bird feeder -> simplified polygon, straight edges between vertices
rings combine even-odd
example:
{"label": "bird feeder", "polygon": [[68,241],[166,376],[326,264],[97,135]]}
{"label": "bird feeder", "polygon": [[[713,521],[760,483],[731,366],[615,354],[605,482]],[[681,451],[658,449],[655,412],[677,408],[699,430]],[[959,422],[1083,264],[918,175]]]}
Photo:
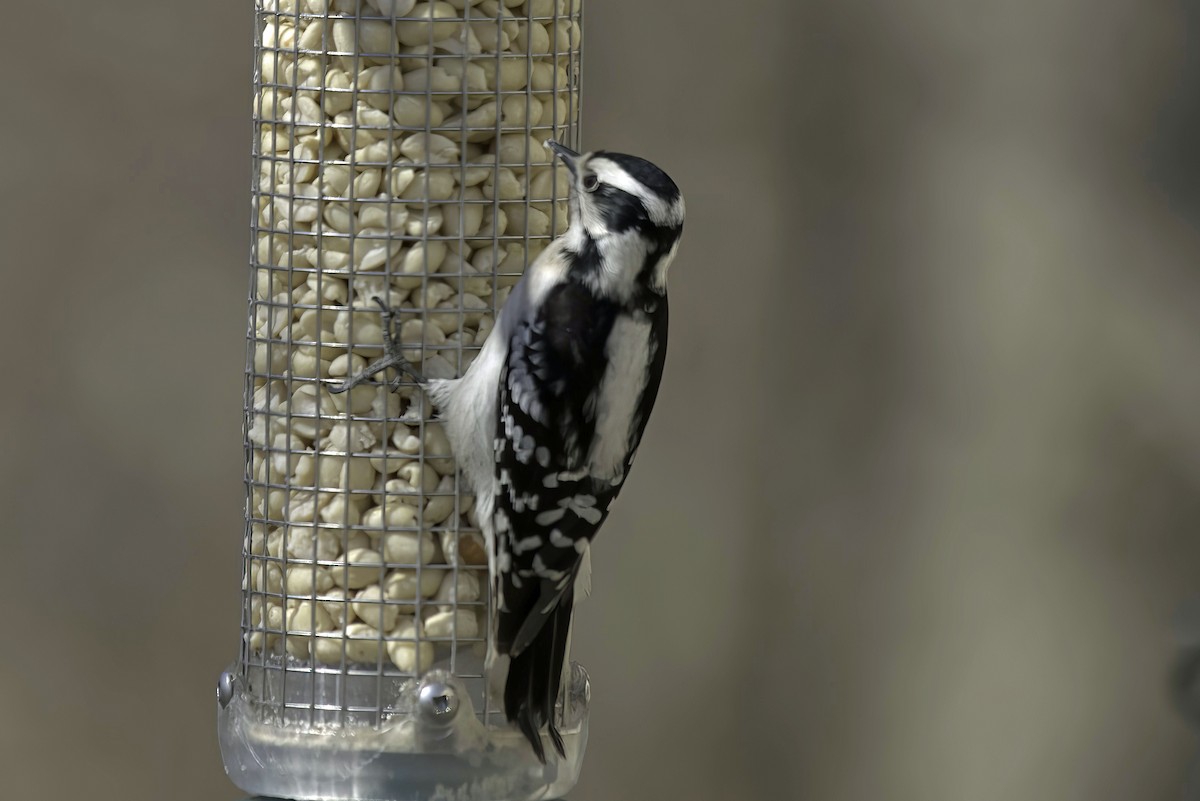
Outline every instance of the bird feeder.
{"label": "bird feeder", "polygon": [[255,7],[251,255],[245,400],[246,527],[242,543],[242,615],[238,656],[218,684],[218,729],[226,771],[248,793],[289,798],[488,801],[557,797],[575,784],[586,742],[589,684],[583,668],[569,662],[555,720],[566,744],[566,757],[537,761],[522,735],[509,725],[484,668],[491,610],[486,550],[467,487],[433,408],[417,384],[389,375],[340,393],[334,390],[381,355],[388,327],[398,334],[407,358],[428,377],[453,377],[467,370],[525,265],[567,227],[568,176],[544,144],[548,138],[578,146],[581,0],[258,0]]}

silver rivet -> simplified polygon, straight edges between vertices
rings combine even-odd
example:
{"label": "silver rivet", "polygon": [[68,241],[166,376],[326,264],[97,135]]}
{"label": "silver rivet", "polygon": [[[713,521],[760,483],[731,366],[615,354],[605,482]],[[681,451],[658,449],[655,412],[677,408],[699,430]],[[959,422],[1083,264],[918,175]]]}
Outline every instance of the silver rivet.
{"label": "silver rivet", "polygon": [[591,690],[589,674],[581,664],[575,662],[571,664],[571,678],[569,686],[569,693],[573,703],[580,703],[585,707],[589,706],[591,701]]}
{"label": "silver rivet", "polygon": [[421,686],[418,695],[418,706],[422,714],[427,720],[442,723],[452,721],[459,708],[459,701],[457,692],[452,685],[439,681],[429,681]]}
{"label": "silver rivet", "polygon": [[233,673],[229,671],[225,671],[220,675],[217,686],[217,698],[219,705],[223,708],[227,707],[234,695],[235,681],[235,677]]}

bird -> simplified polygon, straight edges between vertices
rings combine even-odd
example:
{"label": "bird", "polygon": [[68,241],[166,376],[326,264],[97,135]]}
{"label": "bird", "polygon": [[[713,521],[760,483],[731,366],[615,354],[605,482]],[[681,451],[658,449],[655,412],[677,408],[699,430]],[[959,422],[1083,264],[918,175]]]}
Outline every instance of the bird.
{"label": "bird", "polygon": [[412,379],[425,389],[436,407],[458,463],[476,498],[476,513],[487,545],[494,612],[487,665],[490,675],[507,659],[502,698],[506,719],[524,734],[539,762],[546,763],[543,728],[558,754],[565,757],[564,741],[554,722],[577,586],[590,581],[590,547],[628,475],[659,390],[665,362],[668,327],[667,277],[681,242],[686,207],[679,187],[660,167],[641,157],[600,150],[582,154],[550,139],[545,143],[567,168],[570,178],[568,228],[536,257],[513,288],[478,356],[459,379],[427,379],[404,358],[391,311],[377,298],[384,315],[384,355],[333,390],[345,391],[387,369]]}

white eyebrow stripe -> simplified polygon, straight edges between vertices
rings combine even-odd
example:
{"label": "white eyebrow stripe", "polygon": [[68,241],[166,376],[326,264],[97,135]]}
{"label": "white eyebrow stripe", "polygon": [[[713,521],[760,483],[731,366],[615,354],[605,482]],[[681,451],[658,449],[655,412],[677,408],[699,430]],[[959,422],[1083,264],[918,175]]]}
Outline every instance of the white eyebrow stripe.
{"label": "white eyebrow stripe", "polygon": [[593,171],[602,182],[635,196],[642,202],[652,222],[657,226],[670,227],[679,225],[683,218],[682,194],[676,201],[669,204],[662,198],[634,178],[612,161],[602,156],[589,158],[584,167]]}
{"label": "white eyebrow stripe", "polygon": [[681,224],[685,216],[685,205],[682,193],[680,193],[673,204],[670,212],[670,216],[672,221],[670,224],[676,226]]}

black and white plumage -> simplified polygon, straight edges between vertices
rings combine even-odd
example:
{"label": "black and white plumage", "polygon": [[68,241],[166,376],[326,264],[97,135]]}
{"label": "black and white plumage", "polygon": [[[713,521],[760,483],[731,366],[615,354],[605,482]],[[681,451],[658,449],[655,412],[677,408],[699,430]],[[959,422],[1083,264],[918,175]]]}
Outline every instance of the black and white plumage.
{"label": "black and white plumage", "polygon": [[[671,178],[644,158],[600,151],[581,155],[555,143],[549,143],[573,174],[569,228],[532,263],[513,290],[481,352],[461,379],[426,381],[460,464],[477,497],[477,515],[488,541],[496,615],[489,671],[498,670],[501,657],[508,660],[504,697],[505,715],[526,735],[539,759],[546,761],[540,732],[544,727],[559,754],[565,749],[552,719],[561,683],[577,580],[586,569],[588,550],[627,476],[659,388],[667,344],[667,272],[677,250],[684,219],[684,200]],[[366,374],[392,366],[424,380],[401,359],[397,343]]]}

